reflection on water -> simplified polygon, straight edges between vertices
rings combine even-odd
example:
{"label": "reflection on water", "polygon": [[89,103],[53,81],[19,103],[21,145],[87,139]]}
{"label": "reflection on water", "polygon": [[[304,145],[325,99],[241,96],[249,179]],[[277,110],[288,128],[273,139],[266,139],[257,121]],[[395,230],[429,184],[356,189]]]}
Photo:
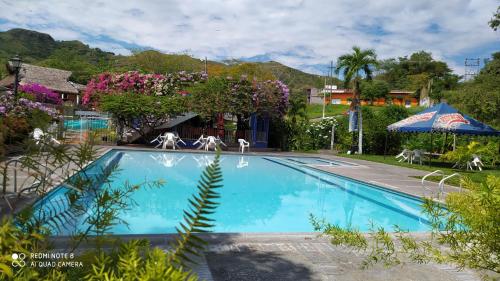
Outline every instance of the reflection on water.
{"label": "reflection on water", "polygon": [[[198,156],[193,155],[192,157],[196,162],[197,163],[197,167],[202,168],[210,165],[214,162],[215,158],[215,156],[211,155],[196,155]],[[220,162],[224,162],[222,161],[226,158],[222,157],[221,157],[219,161]]]}
{"label": "reflection on water", "polygon": [[185,157],[184,155],[179,157],[179,156],[171,154],[159,154],[157,155],[150,155],[151,158],[157,162],[161,164],[165,167],[170,168],[177,166]]}
{"label": "reflection on water", "polygon": [[244,158],[246,157],[241,156],[237,165],[238,170],[239,169],[247,167],[249,164],[249,162]]}
{"label": "reflection on water", "polygon": [[[350,229],[354,228],[353,227],[353,218],[354,212],[356,209],[356,204],[359,199],[357,196],[351,196],[346,192],[344,192],[343,195],[344,196],[343,205],[344,214],[345,226]],[[358,186],[349,182],[345,182],[345,186],[346,190],[351,190],[358,194],[359,191]]]}

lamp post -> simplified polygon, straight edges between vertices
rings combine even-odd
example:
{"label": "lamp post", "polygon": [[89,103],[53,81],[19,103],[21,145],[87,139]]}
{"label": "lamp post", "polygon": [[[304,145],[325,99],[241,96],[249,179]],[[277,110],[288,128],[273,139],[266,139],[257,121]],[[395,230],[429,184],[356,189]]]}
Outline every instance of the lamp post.
{"label": "lamp post", "polygon": [[19,73],[21,66],[22,62],[21,58],[17,55],[15,57],[10,59],[9,61],[14,71],[15,76],[14,89],[14,97],[17,97],[18,86],[19,82]]}

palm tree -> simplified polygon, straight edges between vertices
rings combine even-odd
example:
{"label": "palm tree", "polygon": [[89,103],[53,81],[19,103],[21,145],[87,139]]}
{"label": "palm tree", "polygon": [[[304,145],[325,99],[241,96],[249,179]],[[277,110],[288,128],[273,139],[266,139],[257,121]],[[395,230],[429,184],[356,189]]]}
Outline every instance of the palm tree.
{"label": "palm tree", "polygon": [[352,81],[354,88],[353,101],[352,99],[350,110],[355,112],[357,114],[359,123],[358,128],[359,133],[358,148],[358,153],[362,154],[362,119],[360,107],[360,82],[362,78],[362,72],[368,81],[372,79],[372,68],[378,65],[376,57],[375,51],[371,49],[365,50],[361,50],[358,46],[353,46],[353,53],[340,56],[338,59],[335,72],[338,74],[342,71],[344,77],[344,81],[346,88]]}

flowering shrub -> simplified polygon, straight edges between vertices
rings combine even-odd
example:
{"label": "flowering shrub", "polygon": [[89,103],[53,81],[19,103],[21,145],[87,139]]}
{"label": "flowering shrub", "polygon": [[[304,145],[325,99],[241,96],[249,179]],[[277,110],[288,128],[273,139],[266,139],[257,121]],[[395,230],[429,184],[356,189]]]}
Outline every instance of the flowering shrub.
{"label": "flowering shrub", "polygon": [[4,94],[0,95],[0,117],[5,116],[28,117],[33,111],[37,110],[42,112],[48,115],[53,118],[59,118],[59,115],[56,109],[47,106],[39,102],[34,101],[24,98],[20,98],[16,100],[11,92],[7,92]]}
{"label": "flowering shrub", "polygon": [[44,128],[52,120],[61,117],[56,110],[41,103],[24,98],[15,99],[11,92],[6,92],[4,93],[0,93],[0,157],[5,151],[5,144],[14,144],[19,143],[26,139],[32,130],[37,127]]}
{"label": "flowering shrub", "polygon": [[289,94],[290,92],[288,86],[282,82],[278,80],[269,80],[262,83],[257,83],[254,90],[253,97],[254,106],[257,112],[261,112],[273,115],[277,114],[280,116],[284,116],[288,108],[289,102]]}
{"label": "flowering shrub", "polygon": [[47,103],[54,104],[61,104],[62,102],[61,98],[60,98],[59,94],[49,89],[42,85],[34,83],[23,85],[22,86],[21,84],[19,88],[21,92],[28,94],[34,97],[37,102]]}
{"label": "flowering shrub", "polygon": [[330,144],[331,138],[332,126],[337,126],[337,120],[333,117],[327,117],[318,122],[311,122],[307,128],[306,133],[310,135],[312,149],[320,149],[325,147]]}
{"label": "flowering shrub", "polygon": [[[98,105],[100,102],[99,94],[121,94],[126,93],[141,94],[151,96],[171,96],[178,95],[185,96],[189,94],[185,89],[190,86],[207,80],[207,75],[203,72],[190,73],[183,71],[176,73],[163,75],[159,74],[142,74],[136,71],[118,74],[102,73],[88,83],[83,96],[82,100],[84,104],[91,104]],[[243,75],[240,80],[225,79],[225,82],[230,86],[227,95],[230,104],[231,112],[246,113],[259,112],[282,116],[285,114],[288,107],[289,89],[283,82],[270,80],[260,83],[248,81]]]}
{"label": "flowering shrub", "polygon": [[88,104],[92,102],[97,103],[99,102],[97,94],[131,93],[161,96],[178,94],[185,95],[186,93],[182,91],[183,87],[188,86],[199,81],[203,81],[207,79],[207,75],[203,72],[189,73],[183,71],[178,73],[162,75],[163,74],[143,74],[136,71],[132,71],[119,74],[107,73],[102,73],[95,78],[89,81],[85,90],[82,100],[84,104]]}
{"label": "flowering shrub", "polygon": [[[302,120],[292,125],[291,132],[292,133],[291,140],[291,147],[295,150],[299,150],[303,151],[314,150],[325,148],[329,146],[331,141],[332,126],[337,127],[338,124],[336,119],[333,117],[327,117],[318,122],[312,122],[308,123],[306,120]],[[338,137],[338,132],[336,134]]]}

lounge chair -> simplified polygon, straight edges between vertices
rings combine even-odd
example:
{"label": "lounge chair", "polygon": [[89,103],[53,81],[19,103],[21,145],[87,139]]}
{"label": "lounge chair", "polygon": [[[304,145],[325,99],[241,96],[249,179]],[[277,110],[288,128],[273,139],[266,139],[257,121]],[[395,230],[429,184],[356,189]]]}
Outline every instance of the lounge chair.
{"label": "lounge chair", "polygon": [[162,138],[162,134],[159,135],[149,143],[159,142],[158,143],[154,148],[159,148],[157,147],[162,146],[163,142]]}
{"label": "lounge chair", "polygon": [[398,162],[408,161],[410,160],[409,158],[411,155],[411,151],[407,149],[404,149],[401,153],[395,156],[396,160],[398,160]]}
{"label": "lounge chair", "polygon": [[217,136],[216,139],[217,144],[222,145],[226,147],[228,146],[221,140],[219,136]]}
{"label": "lounge chair", "polygon": [[250,143],[243,139],[238,139],[238,141],[240,145],[240,150],[243,155],[245,148],[248,148],[249,150],[250,144]]}
{"label": "lounge chair", "polygon": [[205,147],[207,138],[206,137],[205,139],[203,135],[201,135],[198,140],[193,143],[193,145],[200,144],[196,149],[200,149]]}
{"label": "lounge chair", "polygon": [[175,137],[176,141],[175,140],[175,144],[180,150],[180,146],[177,144],[182,143],[185,147],[186,145],[186,144],[180,137],[177,132],[174,133]]}

